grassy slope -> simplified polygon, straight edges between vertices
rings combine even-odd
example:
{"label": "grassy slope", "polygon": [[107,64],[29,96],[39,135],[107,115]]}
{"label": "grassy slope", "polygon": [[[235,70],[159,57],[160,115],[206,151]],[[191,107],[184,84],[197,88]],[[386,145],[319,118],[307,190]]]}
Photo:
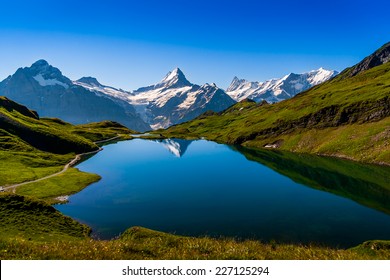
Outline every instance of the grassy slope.
{"label": "grassy slope", "polygon": [[221,113],[199,118],[193,121],[171,127],[165,131],[157,131],[166,137],[174,137],[197,138],[202,137],[219,142],[259,147],[278,141],[282,150],[346,157],[360,161],[390,164],[390,118],[389,114],[390,102],[390,62],[369,70],[351,78],[346,78],[342,75],[321,85],[315,87],[288,100],[272,105],[261,105],[250,102],[241,102]]}
{"label": "grassy slope", "polygon": [[42,151],[60,154],[89,152],[87,151],[97,150],[97,146],[91,141],[85,138],[72,133],[69,128],[71,125],[64,123],[54,126],[49,124],[45,121],[26,113],[27,107],[25,111],[19,107],[20,105],[0,96],[0,147],[4,150],[25,151],[32,152],[34,148]]}
{"label": "grassy slope", "polygon": [[[35,112],[29,110],[25,107],[10,100],[4,97],[0,97],[0,169],[1,173],[0,182],[0,186],[34,180],[57,172],[61,170],[65,164],[75,157],[76,153],[80,153],[97,150],[98,146],[92,141],[99,141],[118,136],[122,138],[129,138],[129,134],[134,132],[124,127],[117,123],[108,121],[75,126],[57,119],[52,119],[46,118],[40,119]],[[85,179],[85,175],[80,172],[77,174]],[[75,170],[72,175],[76,175]],[[96,179],[96,175],[92,175]]]}
{"label": "grassy slope", "polygon": [[17,239],[39,241],[68,240],[81,239],[85,239],[89,233],[90,229],[86,226],[82,225],[68,217],[64,216],[52,207],[40,201],[17,195],[5,194],[0,194],[0,225],[0,235],[2,240],[13,239]]}
{"label": "grassy slope", "polygon": [[80,153],[92,151],[98,148],[93,142],[111,138],[120,135],[124,137],[135,132],[115,122],[108,121],[75,126],[55,118],[45,118],[39,119],[35,113],[20,105],[4,97],[0,97],[0,150],[35,152],[38,150],[57,154]]}

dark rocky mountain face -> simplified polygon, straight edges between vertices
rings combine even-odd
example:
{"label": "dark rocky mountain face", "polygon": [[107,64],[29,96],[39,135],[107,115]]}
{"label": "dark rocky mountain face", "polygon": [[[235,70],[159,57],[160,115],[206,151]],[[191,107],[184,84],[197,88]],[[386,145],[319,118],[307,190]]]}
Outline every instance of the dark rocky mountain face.
{"label": "dark rocky mountain face", "polygon": [[97,79],[93,77],[83,77],[76,81],[76,82],[83,83],[93,86],[102,87],[103,85],[99,83]]}
{"label": "dark rocky mountain face", "polygon": [[60,70],[50,65],[45,60],[39,60],[30,67],[23,68],[19,68],[14,75],[10,76],[0,83],[0,95],[3,95],[36,111],[43,117],[57,117],[74,124],[77,124],[107,120],[116,121],[134,130],[141,131],[145,131],[151,128],[136,113],[134,109],[130,104],[121,101],[115,102],[104,96],[93,93],[80,86],[73,84],[71,80],[61,74]]}
{"label": "dark rocky mountain face", "polygon": [[372,54],[364,59],[359,63],[352,67],[351,71],[349,72],[347,76],[350,77],[354,76],[362,72],[372,68],[386,63],[390,61],[390,41]]}

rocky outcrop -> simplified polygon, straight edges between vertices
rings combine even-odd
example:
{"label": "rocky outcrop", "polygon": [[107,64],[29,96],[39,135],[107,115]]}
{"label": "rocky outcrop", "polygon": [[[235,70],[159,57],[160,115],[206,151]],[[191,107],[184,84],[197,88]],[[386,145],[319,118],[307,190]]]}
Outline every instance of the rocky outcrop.
{"label": "rocky outcrop", "polygon": [[390,61],[390,42],[383,46],[375,52],[361,61],[361,62],[352,67],[348,72],[347,77],[351,77],[356,75],[362,72],[370,69],[374,67],[379,66],[386,63]]}

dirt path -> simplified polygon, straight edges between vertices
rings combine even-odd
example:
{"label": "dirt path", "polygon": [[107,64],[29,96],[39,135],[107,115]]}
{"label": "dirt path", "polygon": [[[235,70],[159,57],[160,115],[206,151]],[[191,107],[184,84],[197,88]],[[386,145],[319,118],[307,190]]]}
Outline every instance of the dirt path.
{"label": "dirt path", "polygon": [[[73,159],[68,163],[66,164],[62,170],[58,172],[38,179],[25,182],[2,187],[4,192],[5,191],[12,190],[13,193],[15,193],[17,187],[28,184],[37,182],[51,178],[59,175],[65,172],[71,167],[75,165],[81,158],[83,156],[89,155],[97,153],[102,150],[104,148],[100,148],[97,150],[85,153],[77,154],[74,159]],[[112,138],[104,140],[94,142],[95,144],[112,141],[120,137],[119,135]]]}

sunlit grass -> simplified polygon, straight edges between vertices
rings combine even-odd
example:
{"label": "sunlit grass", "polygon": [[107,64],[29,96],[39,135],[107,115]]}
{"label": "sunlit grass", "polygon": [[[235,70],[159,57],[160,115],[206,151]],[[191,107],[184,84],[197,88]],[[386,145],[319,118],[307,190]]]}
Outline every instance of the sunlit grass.
{"label": "sunlit grass", "polygon": [[99,175],[82,172],[75,168],[70,168],[65,172],[59,175],[41,181],[20,186],[16,188],[16,193],[22,195],[42,199],[49,203],[59,203],[56,197],[60,196],[73,194],[78,192],[92,183],[96,182],[100,179]]}
{"label": "sunlit grass", "polygon": [[171,235],[142,228],[136,227],[130,229],[117,240],[105,241],[99,241],[90,239],[46,242],[31,241],[21,238],[17,238],[6,240],[0,238],[0,259],[68,259],[95,260],[107,259],[111,260],[136,259],[156,259],[175,260],[179,259],[192,260],[208,260],[212,259],[227,260],[234,259],[241,260],[315,260],[386,259],[390,259],[390,251],[388,247],[382,246],[380,241],[375,242],[376,246],[362,245],[352,249],[338,249],[309,245],[280,244],[274,243],[265,244],[258,241],[247,240],[242,242],[231,239],[196,238]]}

